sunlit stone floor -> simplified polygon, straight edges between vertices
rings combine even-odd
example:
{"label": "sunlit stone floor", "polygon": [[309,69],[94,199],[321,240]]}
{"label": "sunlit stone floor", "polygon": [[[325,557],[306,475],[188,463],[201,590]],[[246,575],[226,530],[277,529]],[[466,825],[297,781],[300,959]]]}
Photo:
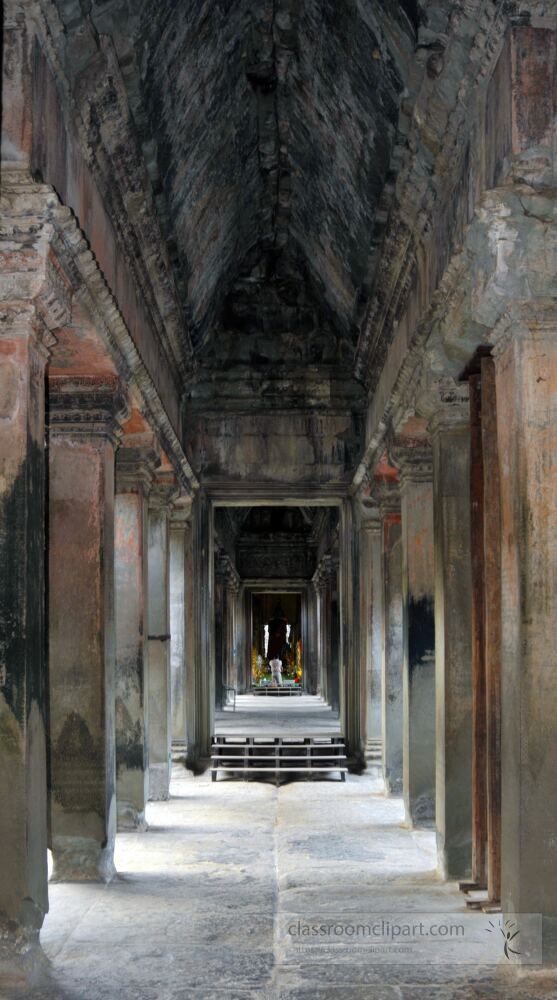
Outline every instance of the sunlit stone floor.
{"label": "sunlit stone floor", "polygon": [[195,778],[176,765],[170,802],[148,805],[149,832],[118,835],[117,864],[120,875],[110,886],[51,885],[51,909],[42,934],[43,946],[51,961],[52,983],[29,996],[60,1000],[246,1000],[257,997],[263,1000],[383,1000],[426,1000],[517,997],[521,1000],[557,996],[557,979],[541,973],[518,980],[506,970],[420,962],[412,965],[370,963],[369,956],[298,953],[286,942],[284,927],[318,913],[346,920],[362,914],[424,910],[457,915],[462,909],[462,898],[455,886],[441,883],[436,877],[433,833],[404,828],[401,801],[384,798],[377,778],[350,776],[345,784],[332,780],[273,785],[256,782],[211,781],[207,775]]}

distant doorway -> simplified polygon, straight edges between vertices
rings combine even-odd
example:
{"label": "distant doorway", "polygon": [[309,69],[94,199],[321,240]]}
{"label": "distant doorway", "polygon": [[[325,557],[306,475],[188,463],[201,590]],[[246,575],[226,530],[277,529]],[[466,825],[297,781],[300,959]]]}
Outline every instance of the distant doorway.
{"label": "distant doorway", "polygon": [[302,690],[304,686],[304,650],[302,638],[302,594],[296,593],[261,592],[252,594],[251,619],[251,668],[250,687],[253,692],[262,692],[279,687],[286,693],[293,694]]}

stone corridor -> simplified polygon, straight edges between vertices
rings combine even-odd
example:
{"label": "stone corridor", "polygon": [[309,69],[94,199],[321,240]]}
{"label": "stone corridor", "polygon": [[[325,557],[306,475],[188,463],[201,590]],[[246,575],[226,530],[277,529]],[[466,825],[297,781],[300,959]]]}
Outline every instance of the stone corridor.
{"label": "stone corridor", "polygon": [[335,781],[301,782],[276,787],[265,783],[221,782],[212,786],[208,775],[196,779],[175,764],[169,801],[148,804],[149,832],[118,834],[116,852],[118,879],[109,885],[50,885],[50,908],[41,937],[52,971],[51,989],[29,994],[30,1000],[247,1000],[463,1000],[515,997],[519,1000],[556,997],[557,979],[540,972],[515,978],[509,972],[425,963],[416,966],[376,965],[357,956],[335,962],[321,952],[299,956],[285,945],[280,933],[286,914],[294,920],[319,913],[339,920],[357,914],[427,911],[446,914],[461,914],[464,902],[454,883],[441,883],[436,874],[434,833],[405,827],[401,799],[384,797],[380,779],[350,776],[344,786]]}

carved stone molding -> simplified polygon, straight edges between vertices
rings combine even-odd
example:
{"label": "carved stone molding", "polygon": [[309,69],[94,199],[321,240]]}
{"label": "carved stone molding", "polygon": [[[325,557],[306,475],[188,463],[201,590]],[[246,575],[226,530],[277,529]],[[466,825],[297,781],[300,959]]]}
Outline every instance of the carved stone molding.
{"label": "carved stone molding", "polygon": [[126,397],[122,391],[119,379],[114,376],[61,376],[55,375],[48,378],[48,401],[47,405],[49,432],[51,436],[88,437],[104,437],[116,444],[121,436],[121,426],[127,417],[129,411]]}
{"label": "carved stone molding", "polygon": [[171,527],[176,528],[184,528],[191,523],[192,509],[192,499],[189,495],[181,493],[174,502],[171,513],[170,519]]}
{"label": "carved stone molding", "polygon": [[161,446],[169,457],[185,491],[191,495],[199,485],[165,409],[152,378],[142,359],[95,257],[70,208],[62,205],[55,191],[48,185],[34,183],[22,166],[4,170],[2,180],[0,244],[0,304],[3,332],[21,335],[32,329],[37,339],[47,348],[55,343],[47,332],[69,321],[71,303],[75,298],[90,317],[117,370],[121,380],[141,401],[141,412],[156,434]]}
{"label": "carved stone molding", "polygon": [[159,471],[157,472],[149,493],[148,504],[150,510],[166,510],[169,514],[181,494],[180,486],[173,471]]}
{"label": "carved stone molding", "polygon": [[512,341],[530,339],[542,340],[547,339],[557,340],[557,302],[553,300],[512,303],[505,312],[490,334],[489,340],[493,345],[493,354],[496,358],[502,355]]}
{"label": "carved stone molding", "polygon": [[157,468],[160,463],[160,459],[157,450],[153,447],[142,447],[123,445],[117,450],[115,471],[116,475],[115,483],[116,493],[141,492],[145,497],[149,494]]}
{"label": "carved stone molding", "polygon": [[215,559],[215,579],[219,582],[228,590],[232,593],[238,592],[241,581],[240,577],[230,557],[225,552],[219,552]]}
{"label": "carved stone molding", "polygon": [[394,436],[390,439],[388,446],[389,457],[393,464],[398,469],[401,492],[411,483],[431,482],[433,474],[433,459],[430,441]]}

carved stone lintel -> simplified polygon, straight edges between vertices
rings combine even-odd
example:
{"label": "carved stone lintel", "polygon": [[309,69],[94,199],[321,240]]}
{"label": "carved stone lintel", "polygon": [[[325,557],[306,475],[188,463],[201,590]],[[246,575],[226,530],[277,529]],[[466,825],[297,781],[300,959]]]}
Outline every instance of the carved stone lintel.
{"label": "carved stone lintel", "polygon": [[128,415],[128,404],[117,376],[50,376],[48,382],[48,418],[50,435],[76,437],[100,437],[108,439],[116,444],[121,436],[121,426]]}

